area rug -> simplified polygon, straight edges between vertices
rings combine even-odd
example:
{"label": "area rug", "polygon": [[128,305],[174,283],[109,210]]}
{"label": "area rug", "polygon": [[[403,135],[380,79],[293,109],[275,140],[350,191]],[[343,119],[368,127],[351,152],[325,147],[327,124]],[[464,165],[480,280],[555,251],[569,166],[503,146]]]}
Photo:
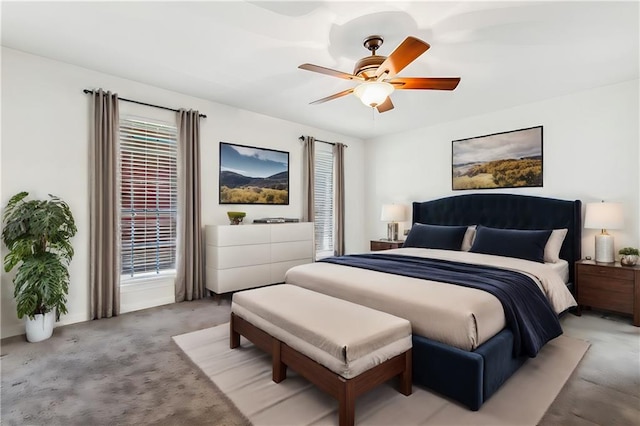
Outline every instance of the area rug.
{"label": "area rug", "polygon": [[[475,413],[460,405],[417,385],[413,385],[413,395],[406,397],[395,390],[391,381],[359,397],[356,403],[356,425],[488,425],[495,426],[534,425],[538,423],[586,352],[589,346],[589,342],[561,335],[547,344],[536,357],[529,360]],[[323,393],[290,369],[287,378],[278,385],[271,380],[271,357],[242,337],[241,347],[233,350],[229,349],[229,323],[173,337],[179,347],[200,368],[255,426],[268,425],[279,426],[338,425],[337,401]]]}

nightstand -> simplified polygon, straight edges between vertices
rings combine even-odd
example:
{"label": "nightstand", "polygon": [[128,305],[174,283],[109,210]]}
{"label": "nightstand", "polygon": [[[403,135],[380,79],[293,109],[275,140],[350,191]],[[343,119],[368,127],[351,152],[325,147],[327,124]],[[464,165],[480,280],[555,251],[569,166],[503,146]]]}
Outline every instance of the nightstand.
{"label": "nightstand", "polygon": [[403,245],[404,241],[400,240],[395,241],[385,240],[370,240],[370,251],[376,251],[392,249],[401,248]]}
{"label": "nightstand", "polygon": [[640,326],[640,266],[628,267],[622,266],[618,263],[605,264],[587,260],[581,260],[576,263],[576,286],[578,309],[578,316],[583,306],[624,314],[633,316],[633,326]]}

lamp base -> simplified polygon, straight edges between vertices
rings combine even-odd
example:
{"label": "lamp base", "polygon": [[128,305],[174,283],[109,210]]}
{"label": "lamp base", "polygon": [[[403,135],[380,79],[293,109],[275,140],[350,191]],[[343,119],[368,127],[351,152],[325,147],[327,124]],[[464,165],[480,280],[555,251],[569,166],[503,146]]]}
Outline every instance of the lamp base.
{"label": "lamp base", "polygon": [[612,235],[606,234],[597,234],[595,237],[595,261],[601,263],[615,263],[614,250],[614,239]]}
{"label": "lamp base", "polygon": [[387,240],[392,241],[397,241],[398,239],[398,223],[396,222],[389,222],[387,226]]}

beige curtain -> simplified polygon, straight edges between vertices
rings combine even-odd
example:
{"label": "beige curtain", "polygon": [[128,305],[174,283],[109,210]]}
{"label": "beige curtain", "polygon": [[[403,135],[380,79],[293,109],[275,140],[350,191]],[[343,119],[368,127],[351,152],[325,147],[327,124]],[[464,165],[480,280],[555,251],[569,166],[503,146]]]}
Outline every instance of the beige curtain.
{"label": "beige curtain", "polygon": [[305,205],[303,215],[303,221],[313,222],[315,219],[315,204],[314,200],[315,180],[314,176],[315,170],[315,140],[312,136],[307,136],[304,141],[304,157],[303,178]]}
{"label": "beige curtain", "polygon": [[177,114],[178,128],[178,207],[177,240],[177,273],[175,283],[175,294],[176,302],[189,301],[202,298],[205,292],[204,273],[204,257],[201,221],[200,152],[200,120],[198,111],[188,111],[180,109]]}
{"label": "beige curtain", "polygon": [[99,90],[92,93],[92,105],[90,143],[90,254],[90,311],[91,319],[107,318],[118,315],[120,310],[120,200],[118,180],[119,170],[119,120],[118,95]]}
{"label": "beige curtain", "polygon": [[335,234],[334,249],[336,257],[345,254],[345,241],[344,234],[345,216],[344,209],[345,211],[344,176],[344,151],[345,145],[341,143],[336,143],[333,148],[335,170],[334,172],[335,178],[334,199],[335,221]]}

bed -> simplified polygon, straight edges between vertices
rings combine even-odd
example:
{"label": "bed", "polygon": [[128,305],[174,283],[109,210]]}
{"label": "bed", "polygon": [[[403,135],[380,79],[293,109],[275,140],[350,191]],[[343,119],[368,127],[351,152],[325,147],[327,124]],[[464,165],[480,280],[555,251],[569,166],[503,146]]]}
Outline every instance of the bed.
{"label": "bed", "polygon": [[[514,332],[505,325],[503,307],[489,294],[470,297],[457,286],[439,283],[418,284],[419,279],[366,270],[335,264],[316,263],[292,268],[287,274],[285,282],[349,300],[407,318],[412,322],[414,359],[413,363],[414,383],[427,387],[476,411],[529,357],[514,355]],[[581,202],[511,194],[470,194],[423,202],[413,202],[413,224],[452,225],[480,225],[493,228],[527,230],[541,230],[568,229],[558,255],[565,262],[561,268],[565,276],[561,285],[564,291],[573,289],[575,261],[581,256]],[[375,253],[431,257],[466,262],[465,254],[451,251],[408,248]],[[449,304],[460,305],[460,312],[453,312],[444,317],[436,317],[433,312]],[[428,296],[416,297],[414,292],[428,291],[423,287],[437,288]],[[430,299],[431,306],[422,310],[415,300]],[[551,281],[557,281],[561,275],[554,272],[549,275]],[[481,258],[485,255],[472,253],[470,257]],[[466,308],[478,310],[470,316]],[[533,266],[532,275],[538,274],[537,267]],[[555,313],[560,314],[563,308],[557,307]],[[465,289],[469,291],[484,293],[480,290]],[[450,288],[445,293],[441,287]],[[476,299],[482,300],[476,307]]]}

